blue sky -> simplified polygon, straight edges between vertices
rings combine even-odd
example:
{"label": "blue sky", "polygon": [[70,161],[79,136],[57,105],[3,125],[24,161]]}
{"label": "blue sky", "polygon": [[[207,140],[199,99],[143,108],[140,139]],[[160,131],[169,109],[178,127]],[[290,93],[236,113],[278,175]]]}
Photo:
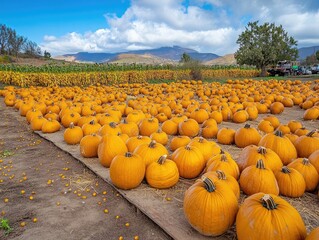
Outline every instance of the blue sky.
{"label": "blue sky", "polygon": [[243,0],[239,1],[231,0],[119,0],[48,0],[44,1],[36,0],[29,1],[23,0],[1,0],[0,17],[0,23],[15,29],[18,33],[39,44],[43,50],[47,50],[53,55],[58,55],[82,51],[95,52],[114,52],[177,45],[195,49],[201,52],[210,52],[222,55],[235,52],[237,48],[236,42],[238,35],[242,32],[249,21],[272,22],[283,25],[286,31],[298,41],[299,47],[319,45],[319,0],[283,0],[279,1],[269,0]]}

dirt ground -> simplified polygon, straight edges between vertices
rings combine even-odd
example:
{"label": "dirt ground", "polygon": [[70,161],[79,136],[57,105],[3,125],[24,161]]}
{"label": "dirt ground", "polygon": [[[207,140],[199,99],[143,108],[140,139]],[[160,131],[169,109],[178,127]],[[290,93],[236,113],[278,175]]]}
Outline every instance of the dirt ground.
{"label": "dirt ground", "polygon": [[[0,228],[0,239],[31,239],[35,240],[66,239],[120,239],[121,235],[125,239],[170,239],[161,229],[118,194],[114,189],[102,180],[98,178],[79,162],[69,155],[32,132],[23,118],[16,118],[10,113],[13,109],[5,107],[1,98],[0,112],[1,118],[0,127],[0,219],[7,219],[12,230],[9,234]],[[20,225],[25,223],[24,228]]]}

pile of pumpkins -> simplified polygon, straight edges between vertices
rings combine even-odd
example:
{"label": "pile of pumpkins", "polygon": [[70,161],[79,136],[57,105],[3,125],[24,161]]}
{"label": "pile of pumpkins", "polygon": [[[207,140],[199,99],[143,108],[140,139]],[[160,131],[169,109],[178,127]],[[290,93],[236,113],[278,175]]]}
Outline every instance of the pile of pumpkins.
{"label": "pile of pumpkins", "polygon": [[[315,192],[319,182],[319,131],[304,128],[301,122],[294,120],[282,125],[275,115],[283,112],[285,108],[297,105],[304,110],[304,120],[318,121],[319,115],[319,89],[311,89],[311,83],[302,83],[298,81],[246,81],[229,80],[224,86],[217,83],[205,84],[193,84],[186,81],[178,83],[153,85],[143,84],[111,86],[91,86],[85,89],[77,88],[50,88],[32,87],[28,89],[17,89],[9,86],[0,91],[6,105],[16,108],[21,116],[25,116],[32,130],[53,133],[59,131],[64,127],[64,141],[68,144],[79,144],[81,155],[86,158],[97,157],[102,165],[110,169],[110,177],[115,186],[122,189],[130,189],[138,187],[144,179],[152,187],[160,189],[173,187],[180,178],[193,179],[200,178],[185,192],[184,205],[184,213],[191,226],[203,235],[216,236],[223,234],[236,222],[237,239],[259,239],[262,233],[265,239],[306,239],[306,229],[302,219],[296,209],[279,196],[300,197],[306,192]],[[272,113],[261,120],[256,129],[248,124],[237,130],[229,128],[217,128],[222,121],[231,121],[238,123],[254,120],[261,114]],[[212,139],[216,139],[219,144],[235,144],[242,150],[238,158],[234,159],[231,154],[225,151]],[[241,190],[248,196],[240,207],[237,206]],[[315,229],[307,239],[318,239],[319,230]]]}

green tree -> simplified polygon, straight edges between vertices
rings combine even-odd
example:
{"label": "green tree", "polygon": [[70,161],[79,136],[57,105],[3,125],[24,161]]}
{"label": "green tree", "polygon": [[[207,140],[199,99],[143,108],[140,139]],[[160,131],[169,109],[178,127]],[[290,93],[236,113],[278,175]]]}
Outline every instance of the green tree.
{"label": "green tree", "polygon": [[51,54],[45,50],[44,53],[44,58],[46,59],[50,59],[51,58]]}
{"label": "green tree", "polygon": [[256,22],[250,22],[243,33],[240,34],[236,44],[239,44],[239,49],[236,51],[235,56],[237,63],[241,65],[245,64],[249,65],[253,65],[260,69],[261,69],[261,76],[266,76],[267,73],[266,68],[268,65],[273,64],[281,60],[294,60],[298,57],[297,41],[292,37],[288,36],[288,33],[284,30],[282,26],[277,26],[273,23],[264,23],[263,25],[259,25],[257,20]]}
{"label": "green tree", "polygon": [[180,60],[181,63],[186,63],[192,61],[192,58],[190,57],[191,56],[186,53],[183,53]]}
{"label": "green tree", "polygon": [[317,51],[315,52],[317,53],[315,53],[317,61],[319,61],[319,50]]}

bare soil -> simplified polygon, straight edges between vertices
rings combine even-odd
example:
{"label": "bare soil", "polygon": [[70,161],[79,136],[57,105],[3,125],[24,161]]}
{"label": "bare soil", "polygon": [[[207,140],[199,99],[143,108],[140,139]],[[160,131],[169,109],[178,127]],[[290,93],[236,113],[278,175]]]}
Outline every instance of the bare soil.
{"label": "bare soil", "polygon": [[[0,132],[0,218],[8,219],[13,232],[7,233],[0,228],[0,239],[37,239],[41,240],[60,239],[117,239],[121,236],[125,239],[170,239],[161,229],[118,194],[113,188],[94,174],[79,162],[72,157],[55,146],[32,132],[23,118],[15,118],[11,108],[6,108],[1,98],[0,109],[1,117]],[[23,221],[26,225],[24,227],[20,226]],[[29,200],[32,195],[33,200]],[[37,221],[33,222],[35,217]]]}

